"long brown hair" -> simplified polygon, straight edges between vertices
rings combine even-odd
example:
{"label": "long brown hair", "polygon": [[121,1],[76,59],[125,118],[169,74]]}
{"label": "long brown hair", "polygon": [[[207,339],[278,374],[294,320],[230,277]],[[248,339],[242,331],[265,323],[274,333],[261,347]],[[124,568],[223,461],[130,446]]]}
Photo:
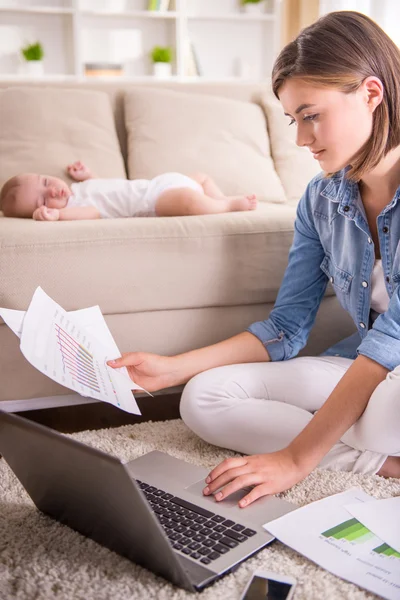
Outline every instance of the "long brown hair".
{"label": "long brown hair", "polygon": [[375,76],[381,80],[384,90],[383,99],[373,113],[373,126],[370,138],[360,150],[346,176],[355,181],[359,181],[365,173],[374,168],[389,151],[400,144],[400,50],[384,31],[371,19],[365,15],[352,11],[339,11],[329,13],[301,31],[298,37],[283,48],[274,65],[272,75],[272,83],[274,94],[278,97],[280,88],[288,78],[298,78],[313,85],[333,87],[347,93],[353,93],[368,76]]}

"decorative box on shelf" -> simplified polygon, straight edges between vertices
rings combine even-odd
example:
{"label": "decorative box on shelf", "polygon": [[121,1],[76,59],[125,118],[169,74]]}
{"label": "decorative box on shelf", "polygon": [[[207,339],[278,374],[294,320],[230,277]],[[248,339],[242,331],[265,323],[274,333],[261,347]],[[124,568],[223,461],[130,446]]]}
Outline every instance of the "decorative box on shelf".
{"label": "decorative box on shelf", "polygon": [[98,63],[85,63],[84,70],[85,76],[93,77],[110,76],[122,76],[124,73],[123,64],[112,63],[100,62]]}

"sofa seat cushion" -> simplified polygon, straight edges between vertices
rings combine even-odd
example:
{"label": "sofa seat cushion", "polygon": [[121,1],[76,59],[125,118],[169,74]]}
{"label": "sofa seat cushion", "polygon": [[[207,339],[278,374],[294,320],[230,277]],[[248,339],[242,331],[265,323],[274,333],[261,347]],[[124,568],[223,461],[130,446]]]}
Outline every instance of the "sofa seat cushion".
{"label": "sofa seat cushion", "polygon": [[0,92],[0,187],[9,178],[22,172],[38,172],[60,177],[67,182],[71,181],[65,171],[67,165],[76,160],[82,160],[100,177],[126,178],[124,163],[115,128],[113,113],[109,97],[105,92],[67,89],[11,87]]}
{"label": "sofa seat cushion", "polygon": [[188,175],[200,171],[212,176],[226,195],[246,194],[255,193],[260,200],[278,203],[286,202],[284,190],[275,170],[271,157],[265,117],[260,106],[255,103],[165,89],[138,88],[125,94],[125,117],[128,136],[128,168],[129,178],[151,178],[164,172],[177,171]]}
{"label": "sofa seat cushion", "polygon": [[149,311],[265,303],[274,301],[286,266],[288,253],[293,237],[294,207],[283,205],[263,204],[255,211],[212,215],[168,218],[136,218],[50,223],[0,217],[0,306],[25,311],[38,284],[67,310],[71,310],[99,304],[104,314],[116,314]]}

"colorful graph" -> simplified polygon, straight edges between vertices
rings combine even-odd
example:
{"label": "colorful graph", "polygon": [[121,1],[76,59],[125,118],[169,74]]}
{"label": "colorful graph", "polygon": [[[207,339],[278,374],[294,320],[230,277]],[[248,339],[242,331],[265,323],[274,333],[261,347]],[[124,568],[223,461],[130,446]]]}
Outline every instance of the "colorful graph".
{"label": "colorful graph", "polygon": [[[361,544],[373,539],[376,536],[360,522],[356,519],[353,518],[321,533],[324,537],[328,537],[339,540],[339,539],[354,543]],[[383,544],[371,550],[377,554],[399,558],[400,558],[400,553],[384,543]]]}
{"label": "colorful graph", "polygon": [[395,557],[396,558],[400,558],[400,553],[395,550],[389,546],[385,543],[382,544],[382,545],[374,549],[373,552],[387,556]]}
{"label": "colorful graph", "polygon": [[94,364],[93,355],[83,346],[72,337],[66,330],[55,324],[56,333],[58,346],[60,350],[64,368],[77,383],[99,393],[101,392]]}
{"label": "colorful graph", "polygon": [[357,543],[363,543],[368,540],[373,538],[374,534],[355,518],[352,518],[322,533],[323,537],[330,537],[336,539],[345,539],[345,540]]}

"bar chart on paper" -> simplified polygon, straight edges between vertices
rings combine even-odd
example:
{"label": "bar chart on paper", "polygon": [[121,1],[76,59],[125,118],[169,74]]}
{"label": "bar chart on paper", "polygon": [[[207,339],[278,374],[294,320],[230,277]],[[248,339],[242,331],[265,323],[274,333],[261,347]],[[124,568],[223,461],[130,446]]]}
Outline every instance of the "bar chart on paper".
{"label": "bar chart on paper", "polygon": [[37,339],[37,347],[42,338],[45,342],[47,351],[43,363],[44,372],[50,374],[61,383],[85,396],[96,398],[103,396],[117,398],[117,393],[110,378],[106,382],[103,376],[104,369],[100,368],[99,360],[95,357],[92,347],[92,342],[88,338],[85,331],[76,326],[75,322],[65,313],[56,309],[53,315],[49,329],[43,330]]}
{"label": "bar chart on paper", "polygon": [[[353,518],[323,532],[320,534],[326,538],[331,538],[334,540],[341,540],[344,549],[346,547],[346,543],[357,544],[364,544],[368,542],[372,542],[377,539],[375,535],[360,522],[357,519]],[[400,560],[400,553],[384,543],[376,547],[370,547],[370,551],[376,555],[380,555],[380,557]],[[372,543],[372,546],[376,545]]]}
{"label": "bar chart on paper", "polygon": [[64,372],[68,372],[78,386],[86,387],[95,392],[99,393],[101,392],[95,367],[93,355],[81,344],[64,329],[55,323],[55,331],[59,350],[61,354],[61,358]]}
{"label": "bar chart on paper", "polygon": [[107,365],[107,361],[120,353],[106,326],[108,340],[105,344],[98,339],[95,331],[90,330],[72,314],[66,311],[49,297],[41,288],[37,288],[23,319],[21,338],[21,351],[30,363],[41,372],[63,386],[73,390],[83,396],[105,401],[134,414],[141,414],[132,393],[132,383],[128,375],[111,369]]}
{"label": "bar chart on paper", "polygon": [[362,506],[370,503],[374,507],[378,501],[361,490],[351,489],[344,492],[327,497],[302,507],[264,525],[265,529],[281,541],[336,575],[375,593],[388,600],[400,600],[400,553],[375,534],[345,508],[347,506]]}

